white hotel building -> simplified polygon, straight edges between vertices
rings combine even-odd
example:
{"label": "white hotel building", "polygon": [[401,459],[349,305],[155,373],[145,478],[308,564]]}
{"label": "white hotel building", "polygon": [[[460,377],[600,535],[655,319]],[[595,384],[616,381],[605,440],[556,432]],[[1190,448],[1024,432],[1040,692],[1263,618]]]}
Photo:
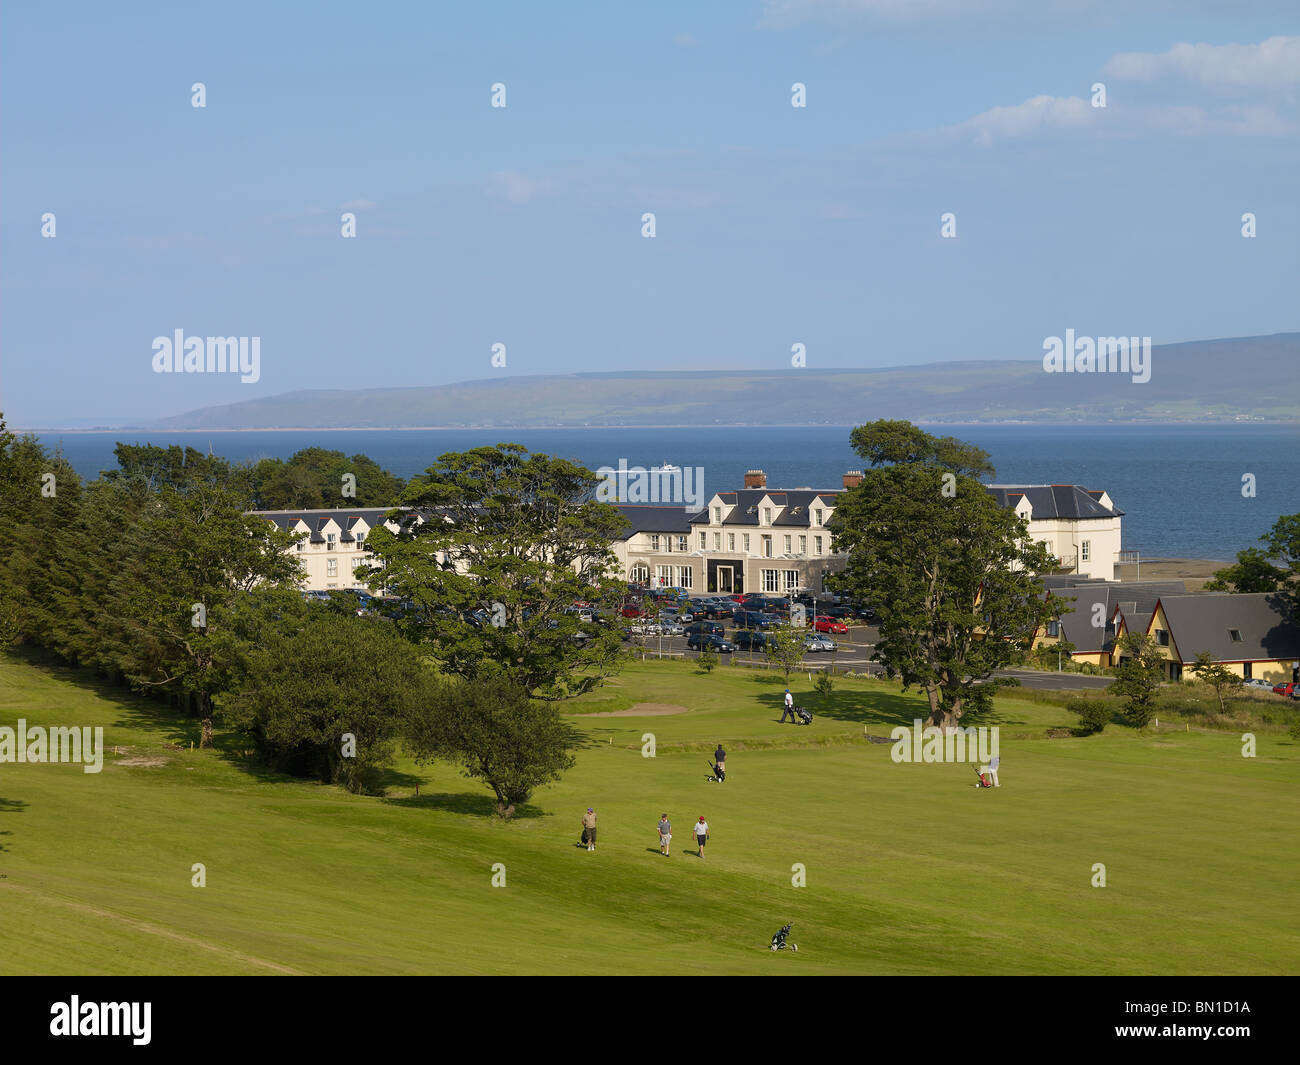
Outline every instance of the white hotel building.
{"label": "white hotel building", "polygon": [[[629,523],[613,545],[618,574],[631,582],[683,588],[695,596],[714,593],[822,591],[826,575],[844,567],[846,556],[833,550],[833,519],[840,495],[861,481],[860,471],[845,473],[842,487],[824,490],[767,488],[765,473],[751,469],[739,490],[716,493],[704,509],[693,514],[679,505],[617,504]],[[1116,509],[1107,493],[1068,485],[989,485],[988,492],[1028,520],[1030,536],[1046,545],[1070,573],[1113,581],[1120,551],[1122,511]],[[280,528],[305,534],[294,550],[303,568],[303,589],[322,590],[366,587],[353,570],[372,564],[365,546],[370,531],[382,523],[396,533],[396,523],[383,521],[388,508],[254,511]]]}

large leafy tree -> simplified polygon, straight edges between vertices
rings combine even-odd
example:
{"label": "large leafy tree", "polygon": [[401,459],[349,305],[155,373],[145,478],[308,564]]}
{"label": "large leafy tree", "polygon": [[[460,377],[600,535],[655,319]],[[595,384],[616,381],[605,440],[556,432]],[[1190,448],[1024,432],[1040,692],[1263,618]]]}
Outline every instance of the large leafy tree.
{"label": "large leafy tree", "polygon": [[68,539],[79,513],[84,485],[61,454],[49,452],[34,435],[17,436],[9,432],[0,414],[0,632],[0,646],[23,641],[51,647],[50,631],[56,597],[55,576],[61,568],[60,558],[66,553]]}
{"label": "large leafy tree", "polygon": [[1288,606],[1293,616],[1300,616],[1300,514],[1280,516],[1267,533],[1260,537],[1263,548],[1247,548],[1239,552],[1235,564],[1215,573],[1213,579],[1205,585],[1206,589],[1244,593],[1277,592]]}
{"label": "large leafy tree", "polygon": [[398,512],[400,532],[378,527],[366,542],[379,564],[370,581],[411,601],[415,609],[402,611],[399,622],[412,637],[428,644],[446,671],[471,679],[503,671],[528,693],[555,696],[589,690],[616,669],[622,655],[619,627],[584,623],[571,610],[577,600],[613,606],[620,593],[610,544],[626,522],[614,506],[593,501],[597,477],[580,466],[510,444],[447,454],[407,487]]}
{"label": "large leafy tree", "polygon": [[229,654],[221,656],[230,663],[229,693],[220,698],[223,721],[254,739],[266,760],[278,769],[335,783],[357,792],[375,791],[381,771],[391,763],[397,738],[412,715],[429,704],[437,686],[434,675],[421,660],[418,650],[388,625],[303,604],[299,596],[260,589],[239,606],[218,641]]}
{"label": "large leafy tree", "polygon": [[1049,604],[1037,575],[1050,570],[1053,560],[1045,547],[1029,539],[1026,523],[994,500],[974,476],[993,472],[986,452],[949,437],[934,437],[905,422],[881,421],[855,428],[850,440],[870,467],[859,486],[843,495],[834,515],[834,547],[849,554],[845,570],[835,580],[836,586],[873,605],[881,621],[875,656],[887,674],[925,692],[929,705],[929,724],[946,729],[989,707],[996,687],[1017,683],[992,674],[1023,659],[1035,631],[1059,613],[1059,604]]}
{"label": "large leafy tree", "polygon": [[317,508],[356,506],[390,506],[398,501],[405,482],[362,453],[348,457],[341,451],[313,447],[300,450],[285,460],[271,458],[257,462],[252,471],[256,509]]}
{"label": "large leafy tree", "polygon": [[506,673],[498,673],[473,681],[456,678],[445,683],[436,697],[420,705],[408,720],[408,745],[419,762],[441,757],[459,762],[466,776],[486,783],[496,796],[498,814],[506,819],[514,814],[516,805],[527,801],[537,787],[556,780],[576,762],[572,753],[582,742],[581,734],[566,722],[555,704],[535,700]]}
{"label": "large leafy tree", "polygon": [[176,694],[202,721],[202,745],[211,744],[213,699],[224,675],[224,663],[217,653],[213,633],[231,616],[241,598],[257,586],[293,587],[299,578],[298,562],[289,550],[296,536],[244,512],[250,499],[246,471],[187,448],[182,463],[171,462],[171,449],[141,452],[119,447],[121,469],[107,480],[107,489],[132,499],[133,520],[115,530],[114,558],[96,612],[99,654],[107,657],[135,688]]}

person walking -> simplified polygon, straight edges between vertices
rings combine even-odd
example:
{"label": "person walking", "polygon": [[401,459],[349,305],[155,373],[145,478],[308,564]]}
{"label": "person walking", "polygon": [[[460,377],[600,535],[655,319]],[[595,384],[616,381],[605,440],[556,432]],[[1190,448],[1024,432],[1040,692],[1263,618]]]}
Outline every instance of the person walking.
{"label": "person walking", "polygon": [[714,754],[714,760],[720,782],[724,779],[726,770],[725,761],[726,763],[726,752],[720,742]]}
{"label": "person walking", "polygon": [[700,816],[694,828],[695,836],[697,844],[697,851],[698,857],[702,859],[704,856],[704,850],[708,837],[708,824],[704,817]]}
{"label": "person walking", "polygon": [[784,723],[788,716],[790,721],[797,724],[797,718],[794,712],[794,703],[791,691],[787,688],[784,695],[784,709],[780,723]]}
{"label": "person walking", "polygon": [[588,808],[582,819],[583,831],[583,835],[587,843],[587,851],[594,851],[596,847],[597,825],[597,816],[592,808]]}
{"label": "person walking", "polygon": [[666,811],[661,817],[658,827],[661,853],[667,856],[670,854],[670,846],[672,837],[671,826]]}

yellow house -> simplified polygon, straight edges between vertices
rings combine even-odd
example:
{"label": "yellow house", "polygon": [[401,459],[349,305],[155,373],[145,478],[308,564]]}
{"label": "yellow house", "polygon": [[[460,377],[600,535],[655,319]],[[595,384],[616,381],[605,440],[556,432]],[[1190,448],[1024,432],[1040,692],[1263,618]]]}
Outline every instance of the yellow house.
{"label": "yellow house", "polygon": [[1144,632],[1153,637],[1165,661],[1168,680],[1180,681],[1199,653],[1208,651],[1214,660],[1244,679],[1261,679],[1273,684],[1293,680],[1300,671],[1300,626],[1287,618],[1281,599],[1270,593],[1241,594],[1221,593],[1191,595],[1171,595],[1160,598]]}

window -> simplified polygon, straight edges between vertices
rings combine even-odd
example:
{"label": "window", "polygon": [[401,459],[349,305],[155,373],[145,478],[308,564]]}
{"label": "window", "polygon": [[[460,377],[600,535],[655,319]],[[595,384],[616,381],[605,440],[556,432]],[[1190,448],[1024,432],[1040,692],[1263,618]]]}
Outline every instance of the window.
{"label": "window", "polygon": [[707,534],[702,531],[699,535],[699,546],[701,550],[707,549],[707,544],[706,540]]}
{"label": "window", "polygon": [[303,541],[299,541],[296,545],[296,549],[299,553],[303,551],[305,545]]}
{"label": "window", "polygon": [[818,508],[813,510],[814,520],[814,524],[820,527],[823,523],[823,513],[822,509]]}
{"label": "window", "polygon": [[1159,629],[1155,629],[1154,633],[1158,646],[1169,646],[1169,634],[1167,630]]}
{"label": "window", "polygon": [[672,567],[668,565],[660,565],[656,567],[656,584],[662,587],[671,585],[672,579]]}
{"label": "window", "polygon": [[678,545],[678,551],[684,553],[688,550],[688,537],[685,535],[679,535],[677,539]]}
{"label": "window", "polygon": [[327,566],[327,577],[338,577],[338,559],[329,559],[326,564]]}
{"label": "window", "polygon": [[1080,543],[1081,561],[1086,562],[1090,560],[1090,541],[1084,540]]}
{"label": "window", "polygon": [[728,533],[728,551],[735,551],[735,533]]}
{"label": "window", "polygon": [[784,592],[789,593],[794,592],[798,586],[798,570],[784,570]]}
{"label": "window", "polygon": [[772,521],[772,508],[766,506],[763,510],[763,523],[766,525],[770,525]]}
{"label": "window", "polygon": [[802,555],[806,555],[807,551],[807,536],[802,534],[799,538],[799,553]]}
{"label": "window", "polygon": [[763,591],[768,592],[774,592],[779,590],[778,581],[779,571],[774,569],[765,569],[761,571]]}
{"label": "window", "polygon": [[789,535],[785,535],[783,540],[784,546],[784,553],[788,555],[792,552],[792,537]]}
{"label": "window", "polygon": [[358,533],[355,538],[356,549],[360,551],[365,551],[365,542],[366,534],[362,533]]}
{"label": "window", "polygon": [[761,553],[762,557],[772,557],[772,537],[767,535],[761,536]]}
{"label": "window", "polygon": [[1046,635],[1050,637],[1058,637],[1060,633],[1060,628],[1059,621],[1054,620],[1047,622],[1046,629]]}
{"label": "window", "polygon": [[1230,641],[1236,643],[1244,642],[1243,641],[1242,635],[1239,629],[1232,628],[1228,630],[1229,632]]}
{"label": "window", "polygon": [[678,586],[684,589],[689,589],[693,587],[693,569],[688,566],[678,567]]}
{"label": "window", "polygon": [[718,531],[713,534],[714,538],[714,543],[713,545],[715,550],[721,550],[721,535]]}
{"label": "window", "polygon": [[331,551],[335,550],[336,544],[336,534],[332,533],[327,533],[327,542],[326,547],[327,551]]}
{"label": "window", "polygon": [[642,584],[648,583],[649,577],[649,569],[647,565],[643,563],[638,563],[631,568],[629,575],[630,579],[635,583]]}
{"label": "window", "polygon": [[814,538],[815,550],[815,554],[820,556],[823,552],[823,536],[817,536]]}
{"label": "window", "polygon": [[750,538],[749,534],[742,534],[742,548],[745,553],[749,553],[750,549]]}
{"label": "window", "polygon": [[658,534],[650,534],[650,549],[657,552],[660,548],[660,538]]}
{"label": "window", "polygon": [[722,511],[721,507],[715,507],[713,510],[713,524],[721,524],[722,520]]}

